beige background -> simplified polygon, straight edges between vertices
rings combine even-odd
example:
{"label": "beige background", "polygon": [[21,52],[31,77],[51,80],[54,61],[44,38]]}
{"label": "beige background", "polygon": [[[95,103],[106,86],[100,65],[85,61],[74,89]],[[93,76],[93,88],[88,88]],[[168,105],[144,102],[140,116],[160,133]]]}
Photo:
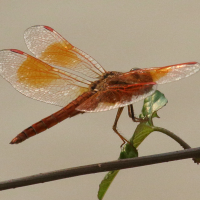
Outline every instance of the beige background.
{"label": "beige background", "polygon": [[[157,67],[191,61],[200,61],[200,0],[170,0],[166,1],[156,0],[149,1],[133,0],[117,1],[94,0],[78,1],[56,0],[30,1],[24,0],[14,1],[0,0],[0,49],[13,48],[28,52],[23,39],[24,29],[34,25],[47,25],[52,27],[73,44],[95,58],[106,70],[127,71],[134,67]],[[32,124],[60,109],[60,108],[27,98],[13,89],[4,79],[0,77],[0,128],[0,177],[1,181],[54,170],[101,162],[115,160],[119,156],[121,140],[113,133],[112,128],[116,110],[101,113],[87,114],[67,120],[43,133],[19,145],[9,145],[10,140],[17,134]],[[200,166],[195,165],[190,159],[185,160],[121,171],[105,196],[106,200],[117,199],[179,200],[198,200],[200,196],[199,190],[200,184]],[[159,86],[159,90],[165,94],[169,101],[168,105],[159,112],[161,118],[154,121],[156,125],[167,128],[181,137],[193,147],[200,147],[200,105],[200,73],[183,80],[169,84]],[[98,185],[106,173],[89,175],[4,191],[0,193],[1,199],[10,200],[19,200],[24,199],[29,200],[52,200],[57,199],[62,200],[71,199],[69,200],[85,199],[90,200],[97,199]],[[179,145],[161,133],[152,133],[139,148],[140,156],[172,151],[182,149]],[[131,137],[136,125],[128,117],[125,111],[119,123],[119,128],[127,138]],[[134,106],[137,113],[141,110],[142,103],[138,103]]]}

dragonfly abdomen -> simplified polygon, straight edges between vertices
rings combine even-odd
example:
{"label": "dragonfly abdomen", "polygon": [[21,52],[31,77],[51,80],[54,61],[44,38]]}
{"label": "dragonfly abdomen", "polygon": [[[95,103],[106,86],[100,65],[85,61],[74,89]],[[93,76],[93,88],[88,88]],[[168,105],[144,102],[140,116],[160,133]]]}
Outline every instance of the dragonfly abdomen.
{"label": "dragonfly abdomen", "polygon": [[85,93],[81,95],[73,101],[63,108],[55,113],[43,119],[29,127],[17,135],[10,143],[11,144],[16,144],[20,143],[29,138],[44,131],[49,128],[66,119],[74,116],[84,112],[78,111],[76,109],[77,105],[78,106],[90,97],[93,94],[90,92],[85,92]]}

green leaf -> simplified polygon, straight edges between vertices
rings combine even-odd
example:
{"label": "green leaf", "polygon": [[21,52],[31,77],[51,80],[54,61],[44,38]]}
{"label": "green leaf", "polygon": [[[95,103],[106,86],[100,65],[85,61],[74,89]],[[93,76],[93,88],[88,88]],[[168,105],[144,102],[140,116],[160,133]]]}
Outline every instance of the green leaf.
{"label": "green leaf", "polygon": [[[130,140],[131,144],[133,144],[135,148],[129,144],[124,145],[121,151],[119,159],[124,159],[129,158],[138,157],[138,153],[136,149],[149,134],[154,131],[153,127],[152,118],[157,117],[158,117],[157,112],[157,111],[167,104],[167,100],[163,94],[157,90],[154,94],[146,98],[145,97],[144,104],[142,110],[142,114],[139,116],[142,118],[149,118],[149,122],[141,122],[137,127],[131,139]],[[99,200],[102,200],[109,187],[116,176],[118,174],[119,170],[114,170],[116,171],[112,171],[108,172],[102,181],[99,186],[99,190],[98,195]]]}
{"label": "green leaf", "polygon": [[150,133],[154,131],[153,127],[145,123],[140,123],[137,127],[132,138],[131,139],[131,143],[137,148],[142,142]]}
{"label": "green leaf", "polygon": [[166,105],[168,101],[165,97],[164,94],[157,90],[156,90],[154,94],[144,99],[144,105],[143,103],[142,114],[139,116],[143,118],[148,118],[148,122],[141,122],[137,127],[130,141],[131,141],[132,144],[137,148],[142,142],[150,133],[154,131],[153,122],[152,123],[152,118],[156,117],[160,117],[157,115],[157,111]]}
{"label": "green leaf", "polygon": [[112,171],[108,172],[102,181],[99,186],[98,197],[99,200],[102,200],[105,194],[112,182],[116,176],[118,174],[119,170],[114,170],[116,171]]}
{"label": "green leaf", "polygon": [[119,159],[124,159],[129,158],[138,157],[138,153],[137,149],[128,143],[124,145],[121,151]]}
{"label": "green leaf", "polygon": [[165,98],[164,94],[157,90],[156,90],[154,94],[144,99],[144,102],[142,110],[142,114],[139,116],[142,118],[148,117],[148,118],[152,116],[153,117],[158,117],[157,115],[157,111],[167,104],[168,100]]}

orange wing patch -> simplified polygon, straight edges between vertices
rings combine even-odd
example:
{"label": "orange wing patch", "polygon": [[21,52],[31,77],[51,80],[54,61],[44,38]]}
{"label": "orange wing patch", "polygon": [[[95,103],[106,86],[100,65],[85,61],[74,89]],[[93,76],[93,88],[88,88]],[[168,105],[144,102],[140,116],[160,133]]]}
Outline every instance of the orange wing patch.
{"label": "orange wing patch", "polygon": [[74,65],[77,65],[83,61],[74,53],[70,51],[73,47],[70,43],[69,43],[62,45],[60,44],[63,44],[59,42],[55,42],[47,47],[43,53],[42,51],[40,58],[41,60],[45,60],[45,62],[50,63],[54,65],[60,66],[62,67],[66,67],[67,64],[68,68],[73,68]]}
{"label": "orange wing patch", "polygon": [[18,82],[19,82],[25,85],[37,88],[47,87],[52,81],[62,78],[59,75],[51,72],[52,71],[52,67],[44,64],[45,63],[39,62],[38,61],[36,65],[34,61],[33,63],[33,58],[31,57],[27,57],[27,58],[21,65],[17,71]]}
{"label": "orange wing patch", "polygon": [[151,76],[155,82],[159,80],[159,79],[163,77],[173,69],[170,67],[160,67],[162,68],[158,68],[154,70],[150,71]]}

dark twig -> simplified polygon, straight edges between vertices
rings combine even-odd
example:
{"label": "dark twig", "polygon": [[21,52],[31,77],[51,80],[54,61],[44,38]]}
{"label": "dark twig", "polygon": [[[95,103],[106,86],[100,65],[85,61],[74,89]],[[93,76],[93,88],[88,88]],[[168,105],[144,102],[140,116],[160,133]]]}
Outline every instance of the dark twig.
{"label": "dark twig", "polygon": [[198,148],[188,149],[184,150],[167,153],[153,155],[129,159],[120,160],[103,163],[96,164],[77,167],[54,171],[46,173],[15,179],[6,181],[0,182],[0,190],[4,190],[19,187],[30,185],[47,182],[60,179],[83,175],[95,173],[121,169],[130,168],[148,165],[178,160],[197,157],[200,157],[200,147]]}

